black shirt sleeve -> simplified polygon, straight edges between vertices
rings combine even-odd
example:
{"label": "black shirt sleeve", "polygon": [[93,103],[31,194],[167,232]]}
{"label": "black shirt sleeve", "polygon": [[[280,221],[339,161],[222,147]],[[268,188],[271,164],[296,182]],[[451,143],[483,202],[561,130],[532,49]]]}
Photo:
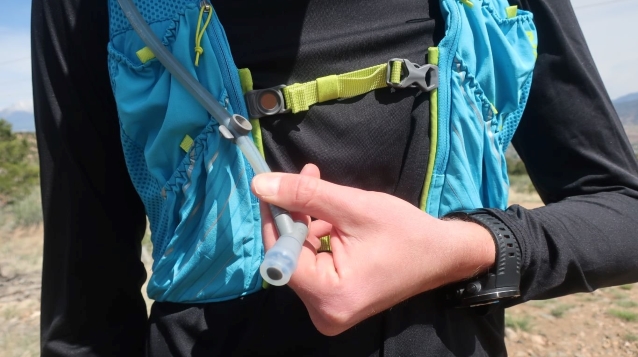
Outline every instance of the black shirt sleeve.
{"label": "black shirt sleeve", "polygon": [[41,305],[41,356],[144,356],[147,314],[144,300],[140,289],[145,279],[145,269],[140,259],[141,243],[146,224],[144,208],[129,179],[121,146],[117,113],[110,85],[106,63],[108,34],[107,2],[86,0],[33,0],[32,5],[31,37],[35,120],[41,172],[42,199],[44,218],[44,242]]}
{"label": "black shirt sleeve", "polygon": [[597,70],[571,5],[567,0],[522,0],[516,4],[533,12],[538,32],[538,57],[528,104],[513,142],[516,149],[527,167],[530,177],[546,206],[532,210],[515,205],[504,212],[491,211],[514,231],[522,249],[521,296],[516,303],[534,299],[550,298],[576,292],[591,291],[602,287],[638,281],[638,163]]}

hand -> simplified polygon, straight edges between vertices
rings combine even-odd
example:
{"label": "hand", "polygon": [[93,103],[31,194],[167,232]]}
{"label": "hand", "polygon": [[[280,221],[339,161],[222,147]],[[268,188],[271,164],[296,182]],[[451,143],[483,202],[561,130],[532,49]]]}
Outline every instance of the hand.
{"label": "hand", "polygon": [[[262,174],[255,177],[252,183],[252,190],[262,202],[263,236],[266,251],[273,246],[277,236],[276,229],[265,203],[271,203],[295,213],[295,219],[309,221],[309,216],[318,219],[310,224],[308,238],[302,250],[297,269],[288,283],[305,305],[314,324],[320,332],[326,335],[337,335],[365,319],[417,294],[481,273],[494,264],[495,248],[490,233],[477,224],[459,221],[445,221],[432,217],[403,200],[387,194],[362,190],[333,184],[319,179],[319,169],[313,165],[306,165],[300,175],[277,173]],[[332,253],[316,253],[320,245],[318,237],[331,234]]]}

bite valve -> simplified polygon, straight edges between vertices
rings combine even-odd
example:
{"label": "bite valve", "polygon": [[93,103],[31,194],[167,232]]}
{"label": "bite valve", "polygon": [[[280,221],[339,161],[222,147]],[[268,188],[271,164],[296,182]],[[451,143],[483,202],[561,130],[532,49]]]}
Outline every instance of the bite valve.
{"label": "bite valve", "polygon": [[281,286],[287,284],[296,268],[299,255],[301,250],[301,246],[295,238],[288,236],[281,236],[275,245],[265,254],[265,258],[260,267],[260,272],[263,278],[270,284],[276,286]]}
{"label": "bite valve", "polygon": [[276,286],[281,286],[287,284],[296,268],[302,247],[308,233],[308,228],[304,223],[298,222],[293,222],[288,212],[271,205],[270,207],[274,218],[277,229],[280,233],[280,237],[272,248],[266,252],[264,259],[260,267],[260,273],[263,279],[270,284]]}

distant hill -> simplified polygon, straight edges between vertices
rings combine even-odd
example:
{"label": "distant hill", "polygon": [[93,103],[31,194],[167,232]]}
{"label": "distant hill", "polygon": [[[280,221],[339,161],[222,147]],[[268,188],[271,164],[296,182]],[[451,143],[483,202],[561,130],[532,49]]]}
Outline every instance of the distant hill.
{"label": "distant hill", "polygon": [[613,103],[619,116],[621,121],[625,126],[638,125],[638,92],[637,92],[619,98],[613,101]]}
{"label": "distant hill", "polygon": [[[34,119],[32,107],[29,103],[18,102],[8,108],[0,109],[0,118],[4,118],[12,124],[14,132],[35,132]],[[612,101],[622,123],[625,127],[638,125],[638,92],[623,96]]]}
{"label": "distant hill", "polygon": [[18,102],[8,108],[0,109],[0,117],[6,120],[12,124],[12,130],[15,132],[34,132],[35,130],[34,117],[32,107],[29,103]]}
{"label": "distant hill", "polygon": [[621,103],[634,101],[638,100],[638,92],[634,93],[631,93],[618,98],[612,101],[615,103]]}
{"label": "distant hill", "polygon": [[23,111],[11,112],[7,113],[4,111],[0,111],[0,118],[6,119],[10,123],[12,124],[12,130],[15,132],[35,132],[34,117],[33,113]]}

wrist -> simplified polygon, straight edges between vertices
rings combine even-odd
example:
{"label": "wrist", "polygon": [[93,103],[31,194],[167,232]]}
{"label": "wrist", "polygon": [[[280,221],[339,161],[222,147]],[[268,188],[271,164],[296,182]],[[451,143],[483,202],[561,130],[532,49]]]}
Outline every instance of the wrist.
{"label": "wrist", "polygon": [[452,290],[448,295],[448,299],[458,306],[476,306],[496,303],[502,300],[514,298],[519,296],[521,251],[517,240],[512,231],[496,216],[488,210],[480,209],[468,212],[453,212],[448,215],[446,219],[457,219],[469,223],[477,224],[488,232],[493,240],[494,254],[493,268],[475,278],[470,279],[451,286]]}
{"label": "wrist", "polygon": [[451,273],[447,277],[446,284],[452,283],[474,277],[485,273],[494,266],[496,257],[496,247],[492,235],[485,227],[473,222],[444,218],[443,222],[446,226],[446,231],[451,233],[452,238],[449,242],[455,245],[456,256],[454,264],[455,266]]}

